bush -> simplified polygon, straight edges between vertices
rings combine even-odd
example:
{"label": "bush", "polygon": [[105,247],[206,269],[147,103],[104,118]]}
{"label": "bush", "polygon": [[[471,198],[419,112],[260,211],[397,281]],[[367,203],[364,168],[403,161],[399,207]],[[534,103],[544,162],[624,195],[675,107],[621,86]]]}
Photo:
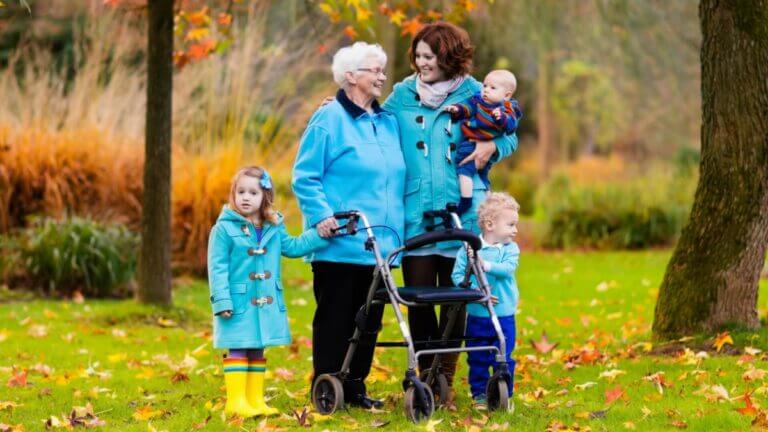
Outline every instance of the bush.
{"label": "bush", "polygon": [[516,171],[508,172],[496,173],[491,183],[493,190],[501,191],[505,191],[515,198],[521,208],[520,213],[527,216],[532,215],[535,209],[535,199],[537,186],[535,181],[530,175]]}
{"label": "bush", "polygon": [[661,171],[628,181],[605,184],[572,184],[566,175],[557,175],[540,190],[537,203],[539,215],[545,220],[546,230],[543,242],[546,247],[587,247],[603,249],[643,248],[671,244],[679,233],[689,210],[696,182],[694,176],[676,178]]}
{"label": "bush", "polygon": [[51,295],[58,294],[68,296],[79,290],[85,297],[123,297],[131,294],[128,285],[134,276],[139,241],[137,235],[128,230],[125,226],[117,224],[105,225],[86,219],[76,217],[60,221],[49,219],[38,219],[33,221],[32,226],[21,233],[19,240],[19,254],[33,288],[41,288]]}

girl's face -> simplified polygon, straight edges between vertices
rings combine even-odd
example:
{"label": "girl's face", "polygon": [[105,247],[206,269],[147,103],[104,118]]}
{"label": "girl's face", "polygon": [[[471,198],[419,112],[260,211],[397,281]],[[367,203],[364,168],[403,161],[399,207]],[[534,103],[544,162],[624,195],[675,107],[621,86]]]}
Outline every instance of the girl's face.
{"label": "girl's face", "polygon": [[504,209],[497,215],[496,219],[487,224],[483,232],[483,238],[491,244],[499,242],[505,244],[512,242],[518,233],[518,229],[517,225],[519,220],[519,216],[517,211],[509,209]]}
{"label": "girl's face", "polygon": [[445,73],[438,65],[437,57],[428,44],[423,41],[418,41],[415,52],[415,63],[422,81],[429,84],[446,80]]}
{"label": "girl's face", "polygon": [[239,212],[246,217],[250,217],[257,216],[263,200],[263,191],[260,185],[260,179],[251,176],[243,175],[238,180],[235,187],[235,204]]}

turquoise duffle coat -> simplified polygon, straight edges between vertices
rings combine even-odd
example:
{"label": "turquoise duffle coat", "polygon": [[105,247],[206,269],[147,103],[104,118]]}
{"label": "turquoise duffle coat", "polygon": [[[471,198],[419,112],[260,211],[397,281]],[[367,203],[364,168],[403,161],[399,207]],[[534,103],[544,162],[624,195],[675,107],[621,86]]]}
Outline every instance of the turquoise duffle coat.
{"label": "turquoise duffle coat", "polygon": [[[291,338],[287,317],[287,309],[281,279],[280,256],[300,257],[323,247],[328,243],[312,228],[296,238],[288,234],[280,214],[277,224],[264,223],[261,240],[257,239],[255,228],[251,222],[225,205],[210,233],[208,251],[208,272],[211,304],[214,315],[213,324],[213,340],[215,348],[235,349],[260,348],[290,344]],[[224,318],[215,314],[228,310],[233,312],[231,318]]]}
{"label": "turquoise duffle coat", "polygon": [[[393,91],[382,106],[386,110],[394,114],[398,121],[401,145],[406,167],[405,203],[405,237],[409,238],[426,232],[426,226],[434,222],[423,219],[423,213],[428,210],[444,209],[447,203],[458,203],[460,196],[455,157],[457,147],[465,138],[461,132],[459,122],[450,122],[450,114],[442,110],[446,106],[465,101],[482,88],[482,84],[472,77],[467,77],[459,87],[449,95],[440,107],[432,109],[421,104],[416,88],[415,74],[394,85]],[[474,181],[473,207],[461,217],[464,228],[479,232],[477,225],[477,207],[484,201],[486,192],[484,184],[476,174]],[[508,156],[517,149],[518,142],[515,133],[496,138],[497,153],[491,160],[495,162]],[[439,248],[456,248],[458,243],[444,242],[438,245]]]}

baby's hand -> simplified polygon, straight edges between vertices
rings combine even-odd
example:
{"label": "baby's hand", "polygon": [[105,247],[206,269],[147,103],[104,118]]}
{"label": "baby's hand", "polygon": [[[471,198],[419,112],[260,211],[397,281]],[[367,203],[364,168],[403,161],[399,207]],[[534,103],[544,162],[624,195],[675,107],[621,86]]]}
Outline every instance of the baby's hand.
{"label": "baby's hand", "polygon": [[219,312],[217,315],[225,319],[227,319],[231,318],[232,315],[232,311],[230,310],[224,310],[226,311]]}
{"label": "baby's hand", "polygon": [[492,113],[493,117],[498,121],[501,117],[501,109],[499,108],[497,108],[492,111]]}

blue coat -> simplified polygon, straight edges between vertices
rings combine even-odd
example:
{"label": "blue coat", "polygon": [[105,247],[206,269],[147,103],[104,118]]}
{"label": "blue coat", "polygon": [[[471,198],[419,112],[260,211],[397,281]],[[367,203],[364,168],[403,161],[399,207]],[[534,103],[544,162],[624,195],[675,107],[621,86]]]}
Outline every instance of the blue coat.
{"label": "blue coat", "polygon": [[[344,91],[340,90],[335,100],[323,107],[314,114],[302,136],[293,171],[292,186],[305,220],[305,227],[311,227],[339,211],[359,210],[365,213],[372,225],[386,225],[394,230],[375,228],[375,234],[383,255],[398,246],[398,237],[403,238],[404,220],[405,165],[400,145],[400,137],[395,116],[381,109],[374,100],[373,113],[369,113],[351,102]],[[309,259],[313,261],[325,261],[363,265],[375,265],[375,259],[372,253],[364,249],[365,233],[360,231],[356,236],[337,237],[330,239],[330,246],[313,254]]]}
{"label": "blue coat", "polygon": [[327,244],[313,229],[297,237],[289,236],[280,215],[277,225],[263,224],[262,237],[258,242],[253,224],[238,213],[225,206],[210,233],[208,251],[208,271],[210,292],[213,314],[231,309],[233,315],[228,319],[215,315],[213,321],[213,337],[214,347],[231,349],[258,348],[290,344],[291,340],[287,318],[286,306],[281,279],[280,261],[281,255],[292,257],[302,256]]}
{"label": "blue coat", "polygon": [[[490,245],[484,242],[479,254],[480,258],[490,266],[490,270],[485,273],[493,295],[497,296],[499,301],[494,307],[496,314],[500,317],[515,315],[519,299],[519,293],[516,281],[515,273],[519,263],[520,250],[515,241],[504,245],[498,244]],[[461,248],[458,253],[452,274],[452,280],[457,287],[463,280],[467,261],[465,249]],[[472,316],[489,317],[490,315],[486,307],[478,303],[469,303],[467,307],[467,313]],[[477,289],[478,285],[476,278],[472,275],[471,280],[473,288]]]}
{"label": "blue coat", "polygon": [[[443,111],[444,107],[464,101],[482,89],[482,84],[473,78],[468,76],[459,88],[452,92],[440,107],[433,109],[421,105],[416,89],[415,76],[411,76],[394,86],[393,91],[383,105],[384,109],[395,114],[399,123],[400,139],[406,165],[405,210],[405,229],[407,238],[423,233],[427,224],[432,222],[423,220],[423,211],[444,209],[447,203],[458,203],[460,195],[454,155],[459,143],[465,140],[458,122],[453,122],[450,131],[450,135],[446,132],[451,114]],[[478,176],[474,180],[475,189],[473,199],[473,207],[462,216],[463,227],[479,233],[476,220],[477,206],[485,200],[485,186]],[[491,162],[495,162],[511,154],[517,147],[517,137],[513,134],[494,139],[498,152]],[[456,243],[443,242],[437,247],[446,248],[457,247]]]}

